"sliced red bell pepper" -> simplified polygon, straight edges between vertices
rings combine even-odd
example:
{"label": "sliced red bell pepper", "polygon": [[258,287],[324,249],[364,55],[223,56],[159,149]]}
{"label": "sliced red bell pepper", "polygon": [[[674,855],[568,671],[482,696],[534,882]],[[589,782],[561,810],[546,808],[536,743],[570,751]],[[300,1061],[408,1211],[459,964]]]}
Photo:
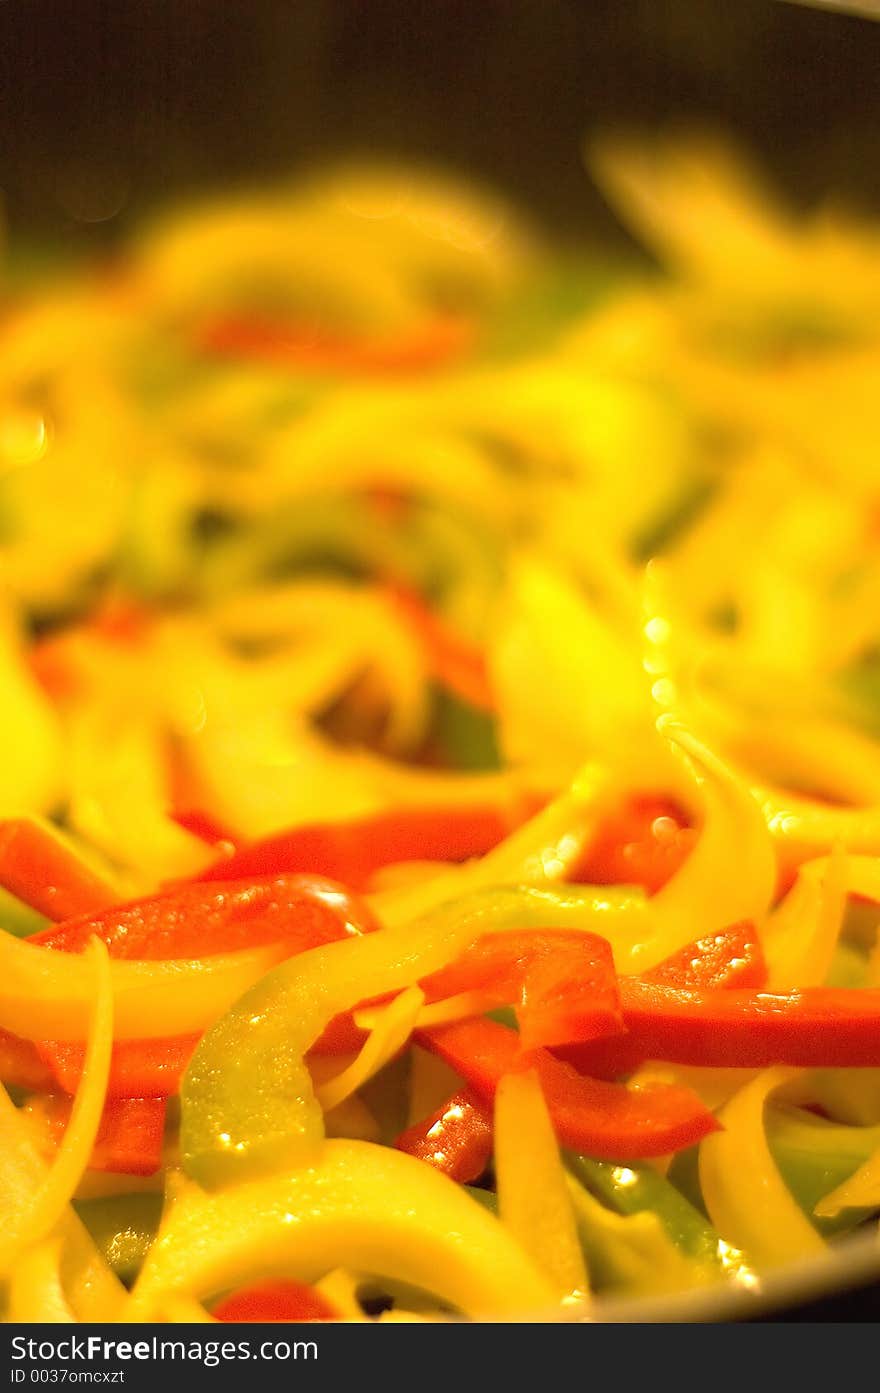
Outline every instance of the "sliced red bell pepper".
{"label": "sliced red bell pepper", "polygon": [[[144,1176],[155,1174],[162,1164],[162,1148],[167,1104],[165,1098],[107,1098],[89,1164],[90,1169],[106,1172]],[[70,1119],[74,1100],[66,1096],[54,1094],[40,1100],[40,1107],[53,1135],[60,1141]]]}
{"label": "sliced red bell pepper", "polygon": [[490,1102],[503,1075],[521,1067],[536,1068],[560,1144],[600,1159],[627,1161],[672,1153],[692,1145],[719,1127],[714,1117],[692,1090],[670,1085],[656,1085],[636,1090],[580,1075],[575,1069],[544,1050],[522,1052],[516,1032],[487,1018],[476,1018],[417,1032],[416,1041],[445,1060],[470,1086],[483,1102]]}
{"label": "sliced red bell pepper", "polygon": [[616,977],[609,943],[596,935],[577,931],[551,929],[484,935],[458,960],[420,983],[429,1002],[473,991],[486,996],[485,1010],[504,1005],[516,1005],[522,1049],[558,1045],[619,1032],[622,1026]]}
{"label": "sliced red bell pepper", "polygon": [[261,1283],[235,1292],[213,1307],[212,1314],[218,1321],[227,1322],[272,1323],[335,1320],[340,1318],[339,1313],[318,1289],[299,1282],[287,1280]]}
{"label": "sliced red bell pepper", "polygon": [[[161,1038],[120,1040],[113,1044],[107,1092],[109,1098],[143,1097],[163,1099],[178,1094],[182,1079],[199,1039],[197,1035]],[[37,1053],[51,1068],[51,1080],[69,1094],[76,1093],[82,1074],[84,1047],[76,1042],[39,1042]]]}
{"label": "sliced red bell pepper", "polygon": [[473,341],[473,326],[466,320],[446,316],[434,318],[422,326],[391,336],[364,338],[334,334],[324,326],[285,324],[255,317],[230,315],[207,322],[197,330],[196,345],[203,351],[241,359],[271,363],[301,372],[376,375],[420,372],[439,367],[460,357]]}
{"label": "sliced red bell pepper", "polygon": [[346,823],[309,825],[290,829],[241,847],[235,854],[199,873],[198,881],[223,880],[296,872],[307,872],[330,877],[357,890],[363,888],[377,869],[394,862],[414,859],[460,861],[486,853],[507,836],[521,819],[514,812],[491,806],[450,809],[408,809],[386,814],[377,814]]}
{"label": "sliced red bell pepper", "polygon": [[682,987],[729,988],[763,987],[767,980],[767,965],[755,925],[749,921],[743,921],[715,934],[711,934],[685,947],[650,970],[640,975],[641,980]]}
{"label": "sliced red bell pepper", "polygon": [[[578,931],[549,929],[486,935],[480,939],[458,960],[419,983],[429,1003],[466,993],[478,995],[480,1011],[516,1004],[522,1048],[548,1046],[613,1034],[618,1037],[623,1025],[610,945],[598,936]],[[312,1049],[316,1055],[356,1052],[366,1039],[366,1032],[356,1026],[351,1013],[336,1017]]]}
{"label": "sliced red bell pepper", "polygon": [[621,978],[620,984],[625,1024],[630,1038],[637,1044],[643,1058],[714,1067],[763,1068],[777,1064],[819,1068],[880,1066],[880,990],[814,987],[785,992],[682,988],[631,978]]}
{"label": "sliced red bell pepper", "polygon": [[[767,979],[767,965],[754,925],[745,921],[687,946],[641,976],[642,981],[681,987],[725,989],[763,986]],[[555,1051],[557,1056],[573,1064],[579,1071],[597,1078],[614,1079],[634,1072],[646,1057],[638,1039],[629,1032],[615,1036],[567,1045]],[[620,978],[621,988],[628,979]]]}
{"label": "sliced red bell pepper", "polygon": [[0,1079],[5,1084],[37,1092],[48,1090],[55,1086],[55,1076],[41,1058],[35,1043],[0,1029]]}
{"label": "sliced red bell pepper", "polygon": [[[290,955],[345,937],[373,930],[378,926],[368,907],[337,884],[316,876],[292,875],[226,883],[185,885],[155,897],[119,906],[100,915],[78,918],[33,936],[28,942],[68,952],[81,952],[95,933],[104,940],[111,957],[144,960],[198,957],[284,940]],[[121,1041],[114,1044],[108,1090],[110,1096],[166,1096],[175,1092],[199,1037],[186,1036],[150,1041]],[[76,1042],[39,1042],[38,1051],[65,1090],[74,1092],[81,1073],[84,1047]]]}
{"label": "sliced red bell pepper", "polygon": [[[763,986],[768,970],[754,926],[745,922],[686,947],[644,975],[643,979],[665,984],[717,987]],[[473,1113],[466,1111],[465,1101],[472,1095],[456,1095],[428,1119],[404,1132],[396,1144],[465,1184],[478,1176],[485,1165],[467,1175],[471,1134],[491,1150],[491,1117],[487,1129],[479,1133],[475,1119],[468,1128]],[[557,1057],[573,1063],[579,1072],[600,1079],[612,1079],[634,1071],[645,1058],[640,1043],[629,1034],[615,1034],[554,1050]],[[479,962],[477,950],[484,946],[484,961],[490,961],[489,946],[501,948],[511,940],[528,940],[529,934],[486,936],[457,964],[436,974],[424,984],[429,999],[433,999],[433,983],[438,985],[437,996],[483,987],[476,975],[464,985],[453,976],[472,955]],[[521,1026],[520,1038],[523,1045],[527,1044]]]}
{"label": "sliced red bell pepper", "polygon": [[59,835],[31,817],[7,819],[0,824],[0,885],[40,913],[56,921],[83,914],[99,913],[114,904],[119,898],[114,888],[89,867]]}
{"label": "sliced red bell pepper", "polygon": [[139,960],[184,959],[259,946],[285,939],[294,953],[347,935],[356,936],[378,927],[370,909],[343,886],[319,875],[291,874],[228,880],[220,884],[187,884],[95,914],[80,916],[34,934],[27,942],[68,952],[82,952],[94,935],[102,938],[112,958]]}
{"label": "sliced red bell pepper", "polygon": [[640,795],[631,799],[604,822],[597,836],[588,848],[572,876],[578,882],[596,884],[640,884],[650,893],[656,893],[680,867],[691,850],[697,835],[696,829],[689,825],[684,811],[671,800],[653,795]]}
{"label": "sliced red bell pepper", "polygon": [[440,684],[472,706],[489,711],[495,710],[494,696],[491,688],[485,654],[477,645],[457,633],[413,590],[398,584],[389,584],[386,591],[389,601],[413,630],[423,649],[433,677]]}
{"label": "sliced red bell pepper", "polygon": [[465,1089],[453,1095],[434,1113],[401,1133],[394,1142],[396,1148],[427,1162],[459,1183],[466,1184],[477,1180],[486,1169],[492,1156],[493,1132],[491,1113],[473,1091]]}

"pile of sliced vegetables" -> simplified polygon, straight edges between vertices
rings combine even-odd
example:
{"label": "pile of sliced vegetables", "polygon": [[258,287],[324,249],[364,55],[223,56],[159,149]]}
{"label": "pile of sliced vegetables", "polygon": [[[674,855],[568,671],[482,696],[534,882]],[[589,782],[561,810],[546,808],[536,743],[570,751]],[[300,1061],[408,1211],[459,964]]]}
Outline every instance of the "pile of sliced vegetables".
{"label": "pile of sliced vegetables", "polygon": [[876,464],[880,233],[835,209],[794,217],[726,147],[698,138],[669,147],[606,141],[587,153],[593,176],[663,267],[652,274],[556,251],[497,198],[413,171],[347,169],[304,184],[171,214],[140,233],[112,273],[79,267],[33,285],[8,272],[0,384],[0,1288],[9,1321],[238,1321],[601,1318],[602,1303],[727,1283],[753,1293],[775,1269],[812,1260],[880,1216],[880,710],[877,681],[880,509]]}

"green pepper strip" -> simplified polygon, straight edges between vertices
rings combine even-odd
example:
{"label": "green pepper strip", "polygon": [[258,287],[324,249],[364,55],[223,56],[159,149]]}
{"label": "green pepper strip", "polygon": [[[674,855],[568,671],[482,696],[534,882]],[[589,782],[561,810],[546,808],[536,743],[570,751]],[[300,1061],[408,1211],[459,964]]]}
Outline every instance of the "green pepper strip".
{"label": "green pepper strip", "polygon": [[650,1166],[625,1166],[568,1153],[566,1159],[568,1166],[589,1191],[619,1214],[630,1215],[646,1211],[654,1213],[677,1248],[712,1277],[735,1276],[750,1271],[741,1252],[726,1244],[704,1216],[672,1183]]}
{"label": "green pepper strip", "polygon": [[799,1205],[824,1236],[851,1230],[873,1212],[869,1209],[846,1210],[834,1218],[818,1218],[813,1211],[819,1200],[851,1176],[880,1146],[880,1126],[861,1127],[832,1122],[806,1110],[787,1106],[777,1106],[766,1109],[766,1127],[769,1146],[784,1179]]}
{"label": "green pepper strip", "polygon": [[264,976],[201,1038],[182,1086],[181,1144],[185,1171],[208,1189],[285,1166],[308,1163],[323,1136],[323,1122],[304,1057],[331,1019],[362,1001],[403,989],[453,960],[483,933],[512,928],[560,926],[601,929],[603,916],[629,900],[629,894],[584,887],[553,890],[527,886],[478,892],[438,908],[420,920],[311,950],[288,960]]}
{"label": "green pepper strip", "polygon": [[[819,1218],[813,1213],[816,1202],[844,1181],[880,1147],[880,1126],[854,1126],[833,1122],[801,1108],[778,1104],[766,1108],[765,1123],[770,1151],[787,1187],[802,1210],[824,1237],[849,1231],[870,1215],[870,1209],[846,1210],[834,1218]],[[703,1209],[696,1164],[696,1147],[674,1158],[669,1174],[672,1181],[692,1205]]]}
{"label": "green pepper strip", "polygon": [[125,1284],[130,1285],[136,1276],[157,1234],[163,1206],[163,1198],[160,1193],[144,1192],[75,1201],[73,1206],[86,1227],[103,1258]]}

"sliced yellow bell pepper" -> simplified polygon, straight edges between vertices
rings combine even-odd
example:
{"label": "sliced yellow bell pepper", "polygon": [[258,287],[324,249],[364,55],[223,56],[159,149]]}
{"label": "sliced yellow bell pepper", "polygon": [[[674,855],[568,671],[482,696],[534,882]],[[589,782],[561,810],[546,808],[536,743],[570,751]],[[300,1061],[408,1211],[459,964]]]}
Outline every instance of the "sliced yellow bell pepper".
{"label": "sliced yellow bell pepper", "polygon": [[0,1235],[0,1271],[9,1273],[26,1247],[45,1238],[61,1219],[89,1163],[100,1123],[106,1095],[113,1039],[113,1012],[108,953],[103,941],[95,936],[82,956],[94,973],[96,986],[93,1019],[86,1051],[81,1082],[74,1101],[69,1122],[48,1174],[33,1195],[29,1204],[7,1220]]}
{"label": "sliced yellow bell pepper", "polygon": [[[70,1207],[66,1207],[57,1224],[54,1234],[61,1242],[61,1273],[65,1299],[77,1319],[85,1321],[105,1321],[115,1319],[125,1297],[125,1290],[98,1252],[86,1228]],[[21,1213],[26,1212],[47,1181],[49,1170],[25,1122],[4,1089],[0,1089],[0,1221],[4,1226],[16,1222]],[[45,1265],[41,1270],[54,1304],[54,1286]]]}
{"label": "sliced yellow bell pepper", "polygon": [[61,1276],[62,1242],[56,1238],[45,1241],[25,1252],[14,1266],[10,1275],[6,1322],[74,1323],[76,1318],[65,1296]]}
{"label": "sliced yellow bell pepper", "polygon": [[[198,1032],[224,1012],[246,988],[259,979],[284,956],[284,945],[280,943],[193,960],[115,961],[110,964],[116,1039],[151,1038]],[[83,1040],[87,1037],[93,994],[92,974],[83,957],[29,944],[0,932],[0,1027],[29,1039]]]}
{"label": "sliced yellow bell pepper", "polygon": [[537,1074],[530,1071],[506,1075],[499,1083],[495,1101],[494,1129],[496,1176],[500,1218],[551,1283],[562,1301],[569,1304],[586,1300],[589,1290],[589,1281],[578,1236],[566,1175]]}
{"label": "sliced yellow bell pepper", "polygon": [[[696,845],[680,869],[646,904],[641,921],[632,913],[628,923],[610,924],[605,932],[611,941],[618,971],[635,972],[647,970],[699,937],[744,919],[761,920],[771,904],[775,888],[776,870],[772,847],[760,810],[743,781],[671,714],[658,719],[658,729],[668,739],[680,771],[677,783],[697,796],[703,821]],[[737,874],[730,874],[732,849],[736,848]]]}
{"label": "sliced yellow bell pepper", "polygon": [[801,868],[796,883],[781,906],[766,919],[762,940],[768,971],[767,988],[773,991],[823,985],[826,981],[842,926],[849,878],[848,858],[841,845],[837,843],[830,858],[810,863]]}
{"label": "sliced yellow bell pepper", "polygon": [[814,1211],[817,1216],[833,1218],[846,1209],[873,1209],[880,1208],[880,1151],[877,1151],[846,1180],[821,1199]]}
{"label": "sliced yellow bell pepper", "polygon": [[820,1255],[826,1246],[791,1195],[770,1153],[764,1126],[764,1107],[769,1096],[798,1078],[798,1071],[779,1067],[764,1071],[737,1093],[719,1114],[724,1130],[712,1134],[700,1144],[699,1178],[708,1214],[720,1236],[744,1251],[759,1269]]}
{"label": "sliced yellow bell pepper", "polygon": [[548,1312],[558,1300],[556,1292],[504,1227],[459,1187],[423,1163],[398,1151],[364,1142],[332,1140],[325,1143],[314,1165],[249,1182],[209,1196],[192,1183],[179,1193],[140,1274],[125,1312],[126,1320],[150,1320],[169,1297],[206,1298],[261,1277],[287,1275],[312,1283],[341,1265],[423,1289],[467,1315],[496,1317]]}
{"label": "sliced yellow bell pepper", "polygon": [[339,1106],[371,1078],[403,1048],[410,1036],[424,1001],[424,993],[416,986],[404,991],[383,1009],[358,1055],[346,1069],[316,1088],[317,1099],[326,1112]]}

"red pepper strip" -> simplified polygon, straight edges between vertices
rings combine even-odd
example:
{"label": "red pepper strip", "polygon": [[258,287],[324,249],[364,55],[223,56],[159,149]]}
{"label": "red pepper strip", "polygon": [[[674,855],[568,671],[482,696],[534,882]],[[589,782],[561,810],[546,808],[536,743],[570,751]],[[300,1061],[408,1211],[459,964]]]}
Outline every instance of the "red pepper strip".
{"label": "red pepper strip", "polygon": [[231,857],[220,861],[198,874],[198,881],[224,880],[301,871],[330,877],[356,889],[363,889],[375,871],[390,863],[415,859],[459,861],[485,854],[506,837],[521,818],[496,806],[450,809],[412,809],[372,815],[352,822],[296,827],[242,847]]}
{"label": "red pepper strip", "polygon": [[266,1282],[242,1289],[228,1296],[213,1308],[212,1315],[221,1322],[256,1323],[306,1322],[340,1319],[340,1315],[319,1291],[303,1283],[287,1280],[274,1282]]}
{"label": "red pepper strip", "polygon": [[462,1090],[451,1097],[432,1115],[404,1131],[394,1142],[396,1148],[424,1161],[459,1183],[466,1184],[477,1180],[486,1169],[492,1156],[493,1134],[491,1114],[471,1090]]}
{"label": "red pepper strip", "polygon": [[600,1159],[624,1161],[669,1154],[693,1145],[720,1125],[692,1090],[675,1086],[658,1084],[632,1091],[621,1085],[585,1077],[545,1050],[523,1053],[516,1032],[487,1018],[477,1018],[417,1032],[416,1041],[445,1060],[471,1087],[485,1104],[491,1101],[502,1076],[520,1067],[536,1068],[560,1144]]}
{"label": "red pepper strip", "polygon": [[0,1030],[0,1080],[6,1084],[38,1092],[49,1090],[55,1085],[55,1078],[41,1058],[33,1042],[14,1035],[4,1030]]}
{"label": "red pepper strip", "polygon": [[[479,1108],[470,1092],[455,1095],[429,1118],[405,1131],[394,1144],[443,1171],[461,1183],[468,1183],[482,1173],[491,1153],[491,1117]],[[701,985],[710,987],[763,986],[767,975],[766,963],[753,925],[746,922],[687,946],[644,975],[643,979],[673,985]],[[612,1079],[633,1071],[643,1060],[642,1048],[628,1035],[594,1040],[555,1051],[558,1057],[573,1063],[579,1071],[595,1078]],[[492,961],[488,949],[540,937],[551,940],[555,934],[489,936],[479,941],[458,963],[430,977],[423,985],[429,1000],[441,996],[484,987],[476,973],[461,984],[453,975],[473,959],[474,967]],[[521,1025],[520,1042],[528,1048]],[[486,1154],[480,1165],[481,1147],[486,1147]],[[514,973],[523,958],[512,962]],[[480,1119],[485,1117],[487,1125],[480,1130]]]}
{"label": "red pepper strip", "polygon": [[880,989],[811,988],[777,993],[737,990],[680,988],[632,978],[621,978],[620,987],[626,1028],[642,1057],[703,1066],[761,1068],[779,1064],[801,1067],[880,1067]]}
{"label": "red pepper strip", "polygon": [[[32,936],[29,942],[68,952],[80,952],[95,933],[103,939],[112,958],[149,960],[197,957],[285,940],[291,955],[322,944],[375,929],[377,925],[369,909],[340,886],[317,876],[294,875],[209,885],[185,885],[158,896],[113,909],[97,916],[79,918]],[[113,1048],[108,1092],[110,1096],[167,1096],[175,1092],[198,1039],[196,1035],[146,1041],[118,1041]],[[39,1042],[38,1051],[65,1090],[74,1093],[81,1073],[84,1047],[77,1042]]]}
{"label": "red pepper strip", "polygon": [[[90,1170],[144,1176],[155,1174],[161,1166],[163,1141],[167,1103],[164,1098],[107,1098],[89,1165]],[[51,1095],[41,1101],[43,1113],[59,1143],[69,1122],[74,1100],[62,1095]]]}
{"label": "red pepper strip", "polygon": [[367,374],[417,372],[441,366],[461,356],[473,340],[473,328],[467,321],[449,317],[437,318],[425,325],[397,336],[377,339],[357,339],[333,334],[323,327],[286,325],[251,318],[229,316],[208,322],[199,329],[195,343],[201,350],[234,357],[272,363],[305,372]]}
{"label": "red pepper strip", "polygon": [[604,822],[595,841],[590,845],[572,877],[577,882],[595,884],[640,884],[651,894],[659,890],[680,867],[691,850],[697,835],[696,829],[690,826],[682,809],[672,801],[652,795],[641,795],[632,799]]}
{"label": "red pepper strip", "polygon": [[767,979],[767,965],[755,927],[750,921],[743,921],[716,934],[712,934],[689,945],[640,976],[641,980],[682,987],[729,988],[763,987]]}
{"label": "red pepper strip", "polygon": [[322,876],[293,874],[229,880],[218,884],[184,884],[160,894],[115,907],[100,914],[81,916],[35,934],[27,942],[68,952],[82,952],[95,934],[104,941],[112,958],[140,960],[185,959],[265,945],[284,938],[295,952],[347,936],[358,936],[379,927],[368,907],[349,893],[345,887]]}
{"label": "red pepper strip", "polygon": [[42,914],[56,921],[82,914],[97,913],[110,907],[118,898],[114,889],[87,866],[85,862],[58,837],[35,820],[24,817],[0,822],[0,884],[16,897]]}
{"label": "red pepper strip", "polygon": [[479,939],[458,961],[426,978],[421,984],[429,1003],[462,993],[477,992],[486,996],[486,1009],[507,1004],[516,1004],[522,1049],[527,1050],[541,1046],[559,1045],[619,1032],[622,1027],[618,990],[610,944],[596,935],[577,931],[549,930],[487,935]]}
{"label": "red pepper strip", "polygon": [[387,586],[388,599],[413,629],[423,648],[435,681],[469,704],[482,710],[495,711],[495,702],[489,679],[485,656],[480,648],[457,633],[414,591],[397,584]]}
{"label": "red pepper strip", "polygon": [[[752,924],[746,921],[687,946],[643,975],[640,980],[678,987],[708,988],[763,987],[767,979],[767,966],[759,940]],[[634,1072],[646,1057],[638,1040],[627,1033],[616,1037],[569,1045],[556,1051],[558,1056],[573,1064],[581,1072],[598,1078],[615,1079]]]}
{"label": "red pepper strip", "polygon": [[[197,1035],[138,1040],[121,1040],[113,1044],[107,1093],[109,1098],[141,1097],[162,1099],[178,1094],[182,1079],[199,1039]],[[38,1054],[52,1067],[52,1082],[70,1094],[75,1094],[81,1078],[84,1055],[84,1048],[76,1042],[41,1042],[37,1047]]]}
{"label": "red pepper strip", "polygon": [[[609,1034],[619,1037],[622,1021],[612,955],[607,940],[581,931],[551,930],[487,935],[477,941],[460,959],[420,982],[428,1003],[465,993],[479,993],[483,1010],[516,1003],[523,1049],[582,1041]],[[350,1013],[337,1016],[313,1047],[315,1055],[356,1052],[367,1038]]]}

